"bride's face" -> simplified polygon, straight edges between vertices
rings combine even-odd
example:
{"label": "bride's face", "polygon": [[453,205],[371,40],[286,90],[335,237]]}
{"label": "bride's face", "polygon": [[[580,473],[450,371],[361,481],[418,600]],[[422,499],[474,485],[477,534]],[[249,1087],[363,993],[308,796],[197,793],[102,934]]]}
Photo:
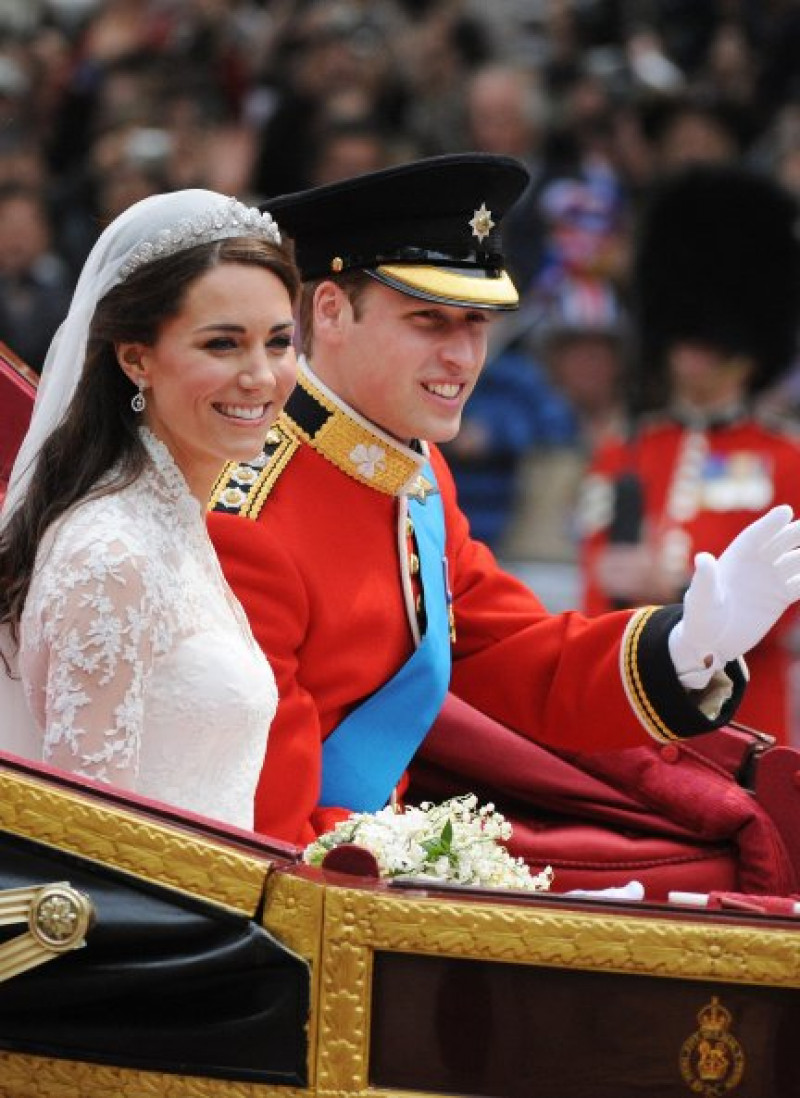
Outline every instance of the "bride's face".
{"label": "bride's face", "polygon": [[274,423],[296,381],[296,358],[292,343],[294,329],[291,300],[281,280],[270,271],[256,266],[225,263],[205,273],[190,287],[179,313],[165,322],[154,345],[117,348],[122,360],[130,364],[133,357],[139,366],[134,379],[144,379],[146,404],[142,420],[167,445],[194,494],[205,503],[222,465],[229,460],[251,461],[263,447],[269,427]]}

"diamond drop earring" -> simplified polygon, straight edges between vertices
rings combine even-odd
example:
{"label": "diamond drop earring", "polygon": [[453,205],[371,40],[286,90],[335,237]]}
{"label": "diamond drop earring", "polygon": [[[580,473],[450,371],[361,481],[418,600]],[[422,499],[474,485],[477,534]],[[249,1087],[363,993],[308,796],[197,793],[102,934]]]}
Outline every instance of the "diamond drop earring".
{"label": "diamond drop earring", "polygon": [[146,405],[146,401],[143,390],[144,390],[144,383],[140,380],[138,383],[138,391],[131,399],[130,403],[133,411],[138,414],[144,411]]}

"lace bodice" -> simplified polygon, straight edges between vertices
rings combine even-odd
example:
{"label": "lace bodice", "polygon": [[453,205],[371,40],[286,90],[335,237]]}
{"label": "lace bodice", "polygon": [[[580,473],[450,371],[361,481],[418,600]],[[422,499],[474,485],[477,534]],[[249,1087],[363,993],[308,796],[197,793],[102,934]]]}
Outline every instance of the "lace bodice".
{"label": "lace bodice", "polygon": [[141,431],[151,462],[137,481],[120,491],[82,502],[53,526],[42,543],[22,619],[19,666],[28,700],[42,737],[42,758],[49,763],[242,827],[252,827],[254,791],[263,761],[268,728],[278,701],[273,673],[253,638],[242,609],[224,579],[205,528],[204,514],[166,449],[148,430]]}

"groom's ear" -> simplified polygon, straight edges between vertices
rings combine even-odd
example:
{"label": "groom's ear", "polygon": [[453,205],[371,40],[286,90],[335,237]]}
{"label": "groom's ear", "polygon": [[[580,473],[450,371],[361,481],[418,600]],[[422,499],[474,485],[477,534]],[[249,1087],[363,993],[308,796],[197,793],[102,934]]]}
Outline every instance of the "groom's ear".
{"label": "groom's ear", "polygon": [[340,286],[331,280],[325,280],[318,285],[314,293],[313,307],[314,327],[314,334],[318,333],[328,339],[340,339],[344,326],[344,322],[348,315],[352,316],[352,306],[346,294]]}

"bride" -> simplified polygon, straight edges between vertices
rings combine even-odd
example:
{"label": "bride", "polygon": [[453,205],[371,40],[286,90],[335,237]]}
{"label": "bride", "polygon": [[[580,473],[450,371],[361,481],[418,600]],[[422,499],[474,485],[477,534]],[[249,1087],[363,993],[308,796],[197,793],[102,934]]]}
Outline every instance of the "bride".
{"label": "bride", "polygon": [[223,463],[257,456],[295,381],[292,310],[300,282],[292,253],[270,216],[214,192],[192,189],[147,198],[126,210],[99,237],[80,276],[70,310],[48,353],[31,425],[13,468],[0,524],[0,747],[242,828],[252,828],[254,793],[277,700],[275,679],[222,573],[205,529],[204,505]]}

